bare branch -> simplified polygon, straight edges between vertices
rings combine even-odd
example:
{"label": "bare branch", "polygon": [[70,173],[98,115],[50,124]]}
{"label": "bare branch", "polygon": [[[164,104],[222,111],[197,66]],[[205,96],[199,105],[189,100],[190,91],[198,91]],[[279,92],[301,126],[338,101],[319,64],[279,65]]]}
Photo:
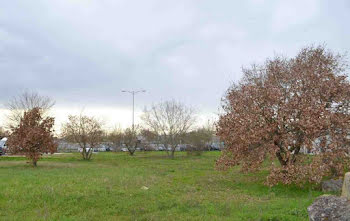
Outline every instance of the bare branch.
{"label": "bare branch", "polygon": [[174,157],[174,153],[176,148],[181,142],[184,136],[190,129],[194,124],[196,120],[195,118],[194,111],[192,108],[187,107],[183,104],[174,100],[171,100],[152,105],[150,109],[145,109],[142,118],[143,122],[155,133],[159,135],[161,140],[165,146],[167,152],[169,155],[169,148],[170,150],[170,157]]}
{"label": "bare branch", "polygon": [[10,110],[10,114],[7,116],[8,120],[8,127],[15,126],[17,126],[19,123],[24,114],[24,112],[29,111],[35,108],[39,108],[43,115],[45,116],[50,109],[55,105],[55,102],[49,97],[39,95],[37,92],[31,91],[26,91],[21,94],[12,98],[6,105],[6,107]]}

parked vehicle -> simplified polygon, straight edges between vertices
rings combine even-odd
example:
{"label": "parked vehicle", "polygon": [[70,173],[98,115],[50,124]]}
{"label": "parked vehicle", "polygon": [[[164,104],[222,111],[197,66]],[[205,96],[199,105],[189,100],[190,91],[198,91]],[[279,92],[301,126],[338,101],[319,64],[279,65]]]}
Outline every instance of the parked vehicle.
{"label": "parked vehicle", "polygon": [[[83,148],[79,148],[79,152],[83,152]],[[86,148],[86,152],[89,152],[90,148]]]}
{"label": "parked vehicle", "polygon": [[0,141],[0,156],[5,154],[7,148],[6,144],[7,140],[6,136],[4,139],[3,137]]}
{"label": "parked vehicle", "polygon": [[210,145],[210,146],[209,150],[212,151],[221,151],[221,148],[220,150],[219,146],[214,145]]}
{"label": "parked vehicle", "polygon": [[106,148],[104,147],[100,147],[96,150],[98,150],[98,152],[105,152],[106,150]]}

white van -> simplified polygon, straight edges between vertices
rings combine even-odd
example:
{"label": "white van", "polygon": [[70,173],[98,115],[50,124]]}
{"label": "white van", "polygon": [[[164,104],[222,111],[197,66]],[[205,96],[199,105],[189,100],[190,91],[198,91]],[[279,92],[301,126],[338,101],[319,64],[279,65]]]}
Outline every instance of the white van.
{"label": "white van", "polygon": [[5,137],[1,139],[0,142],[0,156],[4,154],[6,152],[7,146],[6,147],[7,138]]}

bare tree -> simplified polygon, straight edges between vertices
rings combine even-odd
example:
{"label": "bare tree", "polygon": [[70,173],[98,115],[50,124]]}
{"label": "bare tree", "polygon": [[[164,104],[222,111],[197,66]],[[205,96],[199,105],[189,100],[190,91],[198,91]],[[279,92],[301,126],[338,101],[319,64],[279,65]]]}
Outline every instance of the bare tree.
{"label": "bare tree", "polygon": [[202,127],[197,129],[190,132],[186,134],[185,139],[186,144],[189,144],[190,146],[186,148],[187,154],[190,155],[201,155],[202,152],[209,149],[210,145],[209,145],[212,140],[214,136],[215,132],[212,127],[204,126]]}
{"label": "bare tree", "polygon": [[106,139],[108,142],[112,144],[113,148],[116,150],[121,147],[123,140],[123,134],[124,136],[122,129],[120,127],[116,127],[115,129],[107,134]]}
{"label": "bare tree", "polygon": [[136,125],[133,129],[131,128],[126,128],[123,134],[123,142],[128,150],[130,155],[133,156],[135,152],[138,147],[138,144],[141,142],[138,140],[139,130],[140,132],[140,127]]}
{"label": "bare tree", "polygon": [[29,111],[35,108],[38,108],[41,112],[42,115],[45,116],[49,109],[53,107],[55,103],[50,97],[44,96],[39,95],[37,92],[31,91],[26,91],[21,94],[12,98],[6,105],[10,112],[8,116],[7,115],[9,126],[10,127],[18,126],[21,118],[23,117],[24,113],[24,112]]}
{"label": "bare tree", "polygon": [[82,156],[84,160],[88,160],[92,158],[91,157],[93,152],[93,148],[97,147],[102,141],[103,130],[102,129],[102,123],[98,120],[92,117],[82,115],[74,116],[70,115],[68,122],[63,125],[62,130],[62,134],[67,140],[78,144],[82,149]]}
{"label": "bare tree", "polygon": [[142,129],[140,133],[140,134],[142,138],[142,147],[144,151],[148,151],[153,149],[152,146],[152,144],[158,143],[158,137],[156,133],[148,129]]}
{"label": "bare tree", "polygon": [[185,135],[194,124],[195,122],[194,110],[175,100],[171,100],[152,105],[150,109],[146,108],[142,117],[143,122],[155,133],[159,136],[161,141],[164,145],[167,153],[169,157],[173,158],[176,149],[181,142]]}

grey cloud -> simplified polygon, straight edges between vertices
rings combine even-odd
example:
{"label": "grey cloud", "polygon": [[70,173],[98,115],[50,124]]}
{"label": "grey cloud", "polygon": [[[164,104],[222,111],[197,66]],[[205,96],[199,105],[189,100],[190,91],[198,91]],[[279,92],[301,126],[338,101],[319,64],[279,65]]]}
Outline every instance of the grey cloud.
{"label": "grey cloud", "polygon": [[261,62],[277,53],[293,56],[300,47],[313,43],[326,43],[329,48],[342,52],[350,49],[349,37],[350,31],[346,25],[350,18],[348,1],[332,1],[331,5],[326,1],[263,1],[259,0],[243,1],[197,1],[193,0],[167,1],[162,0],[142,1],[111,1],[103,0],[81,1],[3,1],[0,11],[0,79],[7,79],[0,94],[0,103],[24,89],[35,89],[56,99],[58,106],[80,105],[113,106],[124,106],[129,104],[129,98],[119,91],[123,89],[138,88],[146,89],[148,93],[138,97],[141,106],[164,99],[173,98],[182,100],[206,111],[215,111],[219,106],[221,97],[231,81],[239,80],[241,67],[256,62]]}

